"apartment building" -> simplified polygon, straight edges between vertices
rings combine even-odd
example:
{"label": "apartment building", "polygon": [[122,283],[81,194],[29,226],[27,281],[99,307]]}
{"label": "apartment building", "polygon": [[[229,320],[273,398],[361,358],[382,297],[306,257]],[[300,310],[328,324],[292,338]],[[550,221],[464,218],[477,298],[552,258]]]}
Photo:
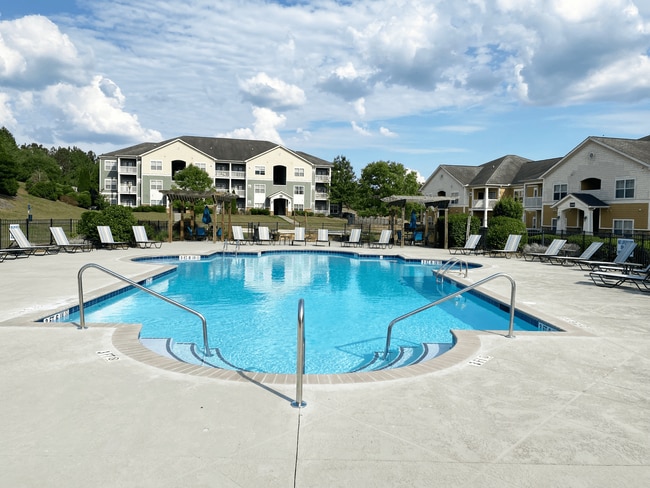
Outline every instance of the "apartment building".
{"label": "apartment building", "polygon": [[534,161],[518,156],[509,155],[478,166],[459,165],[440,165],[421,187],[424,194],[451,197],[450,212],[471,213],[479,217],[486,227],[495,203],[502,197],[512,197],[522,202],[524,209],[523,219],[529,229],[549,229],[592,233],[611,232],[619,235],[650,230],[650,136],[639,139],[588,137],[563,157]]}
{"label": "apartment building", "polygon": [[269,209],[274,215],[285,215],[297,210],[306,210],[325,215],[329,215],[329,185],[331,181],[332,163],[305,153],[291,150],[269,141],[184,136],[157,143],[144,143],[100,155],[100,189],[110,203],[127,206],[161,205],[166,203],[161,190],[171,189],[175,173],[191,165],[199,167],[211,177],[217,190],[237,194],[237,207],[241,211],[257,208]]}

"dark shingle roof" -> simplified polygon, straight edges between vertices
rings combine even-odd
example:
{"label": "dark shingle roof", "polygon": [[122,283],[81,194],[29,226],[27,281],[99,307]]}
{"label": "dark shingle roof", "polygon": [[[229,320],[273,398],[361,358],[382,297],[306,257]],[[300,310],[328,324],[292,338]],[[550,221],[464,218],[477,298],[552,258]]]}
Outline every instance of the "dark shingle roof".
{"label": "dark shingle roof", "polygon": [[511,184],[523,164],[531,160],[515,155],[507,155],[484,164],[479,167],[480,171],[470,183],[471,186],[490,185],[507,185]]}
{"label": "dark shingle roof", "polygon": [[445,169],[448,173],[460,182],[461,184],[466,185],[470,183],[476,176],[480,172],[480,167],[475,166],[459,165],[440,165],[440,167]]}
{"label": "dark shingle roof", "polygon": [[528,181],[532,181],[540,179],[542,175],[562,159],[562,157],[536,161],[530,161],[523,164],[512,182],[515,184],[520,184]]}
{"label": "dark shingle roof", "polygon": [[596,197],[592,195],[584,193],[572,193],[571,196],[580,200],[590,207],[595,207],[608,208],[609,205]]}
{"label": "dark shingle roof", "polygon": [[592,140],[600,143],[646,164],[650,165],[650,141],[648,138],[638,139],[628,139],[599,137],[591,137]]}
{"label": "dark shingle roof", "polygon": [[[178,140],[180,140],[213,158],[217,160],[228,161],[246,161],[256,156],[280,146],[278,144],[267,141],[239,139],[187,136],[182,136],[155,143],[144,143],[126,148],[107,153],[101,156],[140,156],[152,150],[166,145]],[[314,164],[321,165],[331,163],[311,155],[301,152],[293,152],[306,159]]]}

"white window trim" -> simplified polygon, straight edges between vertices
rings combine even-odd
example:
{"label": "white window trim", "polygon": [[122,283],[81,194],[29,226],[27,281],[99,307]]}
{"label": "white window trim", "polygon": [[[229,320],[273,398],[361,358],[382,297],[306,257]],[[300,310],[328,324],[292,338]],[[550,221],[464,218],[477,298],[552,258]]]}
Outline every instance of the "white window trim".
{"label": "white window trim", "polygon": [[163,169],[163,161],[161,160],[150,160],[150,170],[153,171],[162,171]]}
{"label": "white window trim", "polygon": [[[628,199],[634,199],[636,192],[636,180],[633,178],[617,178],[615,181],[615,199],[619,200]],[[624,195],[620,197],[617,194],[618,190],[617,186],[618,182],[623,182],[623,186],[622,190]],[[627,190],[632,190],[632,196],[626,196]],[[630,188],[627,187],[626,183],[632,181],[632,187]]]}
{"label": "white window trim", "polygon": [[[613,219],[612,226],[612,233],[616,235],[623,235],[632,234],[634,231],[634,219]],[[622,225],[617,230],[617,223]],[[630,224],[629,226],[625,224]]]}
{"label": "white window trim", "polygon": [[254,169],[254,174],[258,176],[265,176],[265,166],[255,166]]}
{"label": "white window trim", "polygon": [[[305,185],[294,185],[294,195],[304,195],[305,193]],[[302,190],[301,192],[297,191],[301,189]]]}

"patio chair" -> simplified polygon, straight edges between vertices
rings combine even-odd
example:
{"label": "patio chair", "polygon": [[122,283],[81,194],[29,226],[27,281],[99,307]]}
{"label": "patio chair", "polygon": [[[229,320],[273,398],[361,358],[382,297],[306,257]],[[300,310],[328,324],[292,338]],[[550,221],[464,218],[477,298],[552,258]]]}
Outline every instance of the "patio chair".
{"label": "patio chair", "polygon": [[266,226],[259,226],[258,229],[258,242],[263,243],[268,243],[272,245],[273,241],[270,234],[269,228]]}
{"label": "patio chair", "polygon": [[150,248],[154,247],[157,248],[161,248],[163,242],[154,240],[150,240],[147,235],[146,230],[144,226],[132,226],[133,231],[136,245],[142,248]]}
{"label": "patio chair", "polygon": [[10,232],[19,249],[30,255],[40,255],[55,254],[59,252],[58,246],[54,245],[33,245],[27,238],[20,227],[16,226],[9,226]]}
{"label": "patio chair", "polygon": [[87,243],[70,243],[66,234],[62,227],[49,227],[50,231],[59,249],[69,253],[74,253],[78,251],[84,252],[88,252],[92,250],[91,244]]}
{"label": "patio chair", "polygon": [[349,237],[347,241],[342,241],[341,244],[344,247],[352,246],[353,247],[362,247],[361,238],[361,229],[356,228],[352,229]]}
{"label": "patio chair", "polygon": [[481,236],[480,234],[471,234],[468,238],[464,246],[460,247],[452,247],[448,249],[451,254],[459,254],[457,253],[465,254],[478,253],[477,247],[479,242],[480,242]]}
{"label": "patio chair", "polygon": [[245,237],[244,234],[242,226],[234,226],[233,224],[232,228],[233,236],[232,238],[236,245],[239,246],[243,243],[249,242],[247,243],[252,244],[252,240]]}
{"label": "patio chair", "polygon": [[16,259],[22,257],[29,257],[30,253],[22,249],[16,248],[7,248],[5,249],[0,249],[0,262],[2,262],[9,258]]}
{"label": "patio chair", "polygon": [[581,270],[589,270],[593,271],[602,266],[622,266],[629,258],[636,247],[636,242],[630,241],[623,246],[617,254],[614,260],[610,262],[606,261],[592,261],[588,260],[584,261],[578,261],[577,263],[580,267]]}
{"label": "patio chair", "polygon": [[322,229],[318,229],[317,236],[317,238],[314,245],[318,245],[318,243],[327,243],[329,247],[332,244],[330,243],[328,229],[324,229],[320,228]]}
{"label": "patio chair", "polygon": [[508,258],[519,253],[519,244],[522,236],[518,234],[510,234],[505,245],[503,249],[497,250],[491,250],[489,254],[491,257],[502,256]]}
{"label": "patio chair", "polygon": [[554,256],[549,256],[548,261],[552,264],[557,264],[571,266],[581,262],[590,260],[593,256],[600,248],[604,243],[600,241],[594,241],[586,248],[580,256],[562,256],[558,255]]}
{"label": "patio chair", "polygon": [[392,231],[388,229],[389,230],[382,230],[380,236],[379,240],[376,242],[371,242],[368,247],[375,248],[382,248],[384,249],[390,246],[390,240]]}
{"label": "patio chair", "polygon": [[424,233],[421,231],[415,231],[413,234],[413,239],[412,237],[411,244],[414,245],[420,245],[424,244]]}
{"label": "patio chair", "polygon": [[548,260],[550,257],[559,255],[563,247],[566,243],[566,239],[554,239],[548,247],[545,252],[533,252],[523,253],[524,259],[528,261],[533,261],[537,258],[541,262]]}
{"label": "patio chair", "polygon": [[101,244],[102,247],[110,250],[119,248],[126,249],[130,246],[128,242],[119,241],[115,241],[112,234],[111,228],[108,226],[97,226]]}
{"label": "patio chair", "polygon": [[623,272],[599,271],[593,271],[589,273],[589,276],[596,285],[611,288],[629,283],[633,284],[641,291],[646,292],[650,292],[650,264],[644,268],[636,271],[627,273]]}
{"label": "patio chair", "polygon": [[206,229],[202,227],[197,226],[193,228],[189,226],[186,226],[186,231],[189,238],[195,240],[202,240],[207,239],[208,235]]}
{"label": "patio chair", "polygon": [[303,227],[295,227],[294,232],[294,238],[291,243],[292,245],[296,242],[304,242],[306,246],[305,228]]}

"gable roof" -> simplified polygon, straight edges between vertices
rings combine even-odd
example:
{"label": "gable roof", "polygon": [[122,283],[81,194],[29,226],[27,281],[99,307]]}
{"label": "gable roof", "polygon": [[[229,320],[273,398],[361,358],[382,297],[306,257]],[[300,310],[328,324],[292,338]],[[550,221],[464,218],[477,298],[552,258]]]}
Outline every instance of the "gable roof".
{"label": "gable roof", "polygon": [[[103,154],[102,157],[109,156],[131,156],[138,157],[159,148],[177,141],[181,141],[216,160],[229,161],[246,161],[278,147],[283,147],[278,144],[267,141],[240,139],[221,138],[190,136],[183,136],[155,143],[144,143]],[[303,152],[296,152],[283,148],[316,165],[326,165],[332,163]]]}
{"label": "gable roof", "polygon": [[512,182],[515,184],[521,184],[528,181],[540,180],[543,174],[564,158],[558,157],[549,159],[536,161],[530,161],[523,164]]}
{"label": "gable roof", "polygon": [[470,183],[471,186],[492,185],[509,185],[514,181],[515,177],[523,164],[530,161],[529,159],[514,155],[507,155],[502,157],[481,165],[478,174],[474,177]]}
{"label": "gable roof", "polygon": [[623,139],[619,138],[591,137],[587,139],[608,147],[633,159],[647,166],[650,166],[650,136],[640,139]]}

